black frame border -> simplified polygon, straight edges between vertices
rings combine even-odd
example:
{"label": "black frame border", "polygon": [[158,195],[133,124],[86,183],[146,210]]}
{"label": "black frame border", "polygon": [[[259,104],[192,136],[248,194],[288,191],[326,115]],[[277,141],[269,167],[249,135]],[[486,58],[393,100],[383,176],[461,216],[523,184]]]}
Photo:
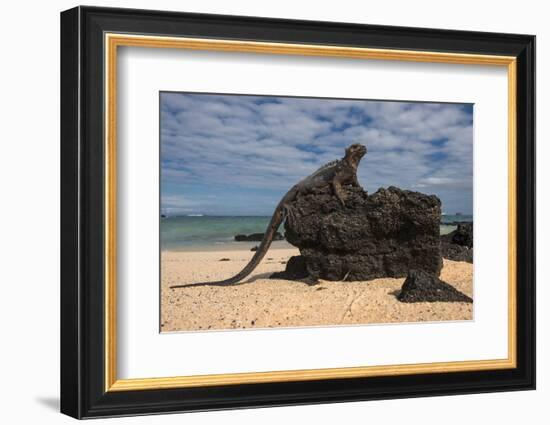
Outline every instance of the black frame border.
{"label": "black frame border", "polygon": [[[84,418],[322,403],[535,389],[535,36],[526,35],[366,25],[127,9],[84,7],[80,6],[61,13],[61,412],[76,418]],[[357,47],[513,56],[517,58],[517,367],[513,369],[358,378],[152,390],[104,392],[104,233],[104,153],[103,149],[104,75],[104,52],[103,37],[105,32],[111,32]]]}

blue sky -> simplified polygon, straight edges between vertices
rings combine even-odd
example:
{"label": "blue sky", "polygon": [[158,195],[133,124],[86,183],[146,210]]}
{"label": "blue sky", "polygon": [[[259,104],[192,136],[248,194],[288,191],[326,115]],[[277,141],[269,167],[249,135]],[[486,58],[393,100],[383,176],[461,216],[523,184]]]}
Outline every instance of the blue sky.
{"label": "blue sky", "polygon": [[360,164],[358,175],[360,183],[371,194],[381,187],[396,186],[439,196],[445,212],[472,214],[473,105],[413,102],[400,102],[259,96],[196,94],[162,92],[160,96],[161,120],[161,211],[170,214],[243,215],[270,215],[281,197],[290,187],[325,163],[342,157],[345,147],[353,143],[364,143],[369,151]]}

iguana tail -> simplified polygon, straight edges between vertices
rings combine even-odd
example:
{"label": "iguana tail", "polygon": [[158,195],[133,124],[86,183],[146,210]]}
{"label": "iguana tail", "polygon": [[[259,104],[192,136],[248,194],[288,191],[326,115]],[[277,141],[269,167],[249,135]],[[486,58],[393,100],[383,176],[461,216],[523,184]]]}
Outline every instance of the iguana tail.
{"label": "iguana tail", "polygon": [[274,235],[285,217],[285,209],[284,205],[285,197],[279,204],[275,210],[264,236],[257,250],[252,258],[246,266],[236,275],[226,280],[209,282],[202,282],[189,284],[175,285],[170,287],[171,289],[187,287],[210,286],[227,286],[237,283],[248,276],[256,268],[267,252],[273,240]]}

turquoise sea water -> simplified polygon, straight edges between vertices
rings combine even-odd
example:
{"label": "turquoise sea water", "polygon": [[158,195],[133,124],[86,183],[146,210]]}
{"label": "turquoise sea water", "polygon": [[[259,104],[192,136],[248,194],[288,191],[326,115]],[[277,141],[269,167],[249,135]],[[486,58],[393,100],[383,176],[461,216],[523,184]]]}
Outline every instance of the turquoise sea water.
{"label": "turquoise sea water", "polygon": [[460,215],[442,215],[440,227],[440,235],[451,233],[457,227],[455,223],[460,222],[473,222],[473,215],[458,214]]}
{"label": "turquoise sea water", "polygon": [[[229,249],[250,248],[259,243],[251,242],[234,242],[234,236],[240,234],[263,233],[268,225],[270,217],[266,216],[176,216],[172,217],[162,217],[160,225],[161,239],[161,249],[171,251],[206,249]],[[442,219],[442,223],[440,227],[441,234],[449,233],[456,228],[455,222],[463,221],[472,222],[472,215],[444,215]],[[274,243],[273,248],[290,246],[282,241]],[[279,231],[284,232],[282,225]]]}
{"label": "turquoise sea water", "polygon": [[196,248],[222,249],[236,247],[252,247],[258,243],[234,242],[234,236],[238,234],[263,233],[268,225],[270,217],[265,216],[178,216],[161,218],[161,250],[190,250]]}

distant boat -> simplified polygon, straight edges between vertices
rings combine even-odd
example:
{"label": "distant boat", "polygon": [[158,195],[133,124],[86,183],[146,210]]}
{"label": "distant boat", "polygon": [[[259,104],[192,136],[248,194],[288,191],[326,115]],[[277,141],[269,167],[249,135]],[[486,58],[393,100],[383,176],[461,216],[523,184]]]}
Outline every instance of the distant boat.
{"label": "distant boat", "polygon": [[166,218],[167,216],[165,214],[161,214],[161,218]]}
{"label": "distant boat", "polygon": [[186,216],[191,217],[202,217],[205,215],[201,214],[189,214]]}

